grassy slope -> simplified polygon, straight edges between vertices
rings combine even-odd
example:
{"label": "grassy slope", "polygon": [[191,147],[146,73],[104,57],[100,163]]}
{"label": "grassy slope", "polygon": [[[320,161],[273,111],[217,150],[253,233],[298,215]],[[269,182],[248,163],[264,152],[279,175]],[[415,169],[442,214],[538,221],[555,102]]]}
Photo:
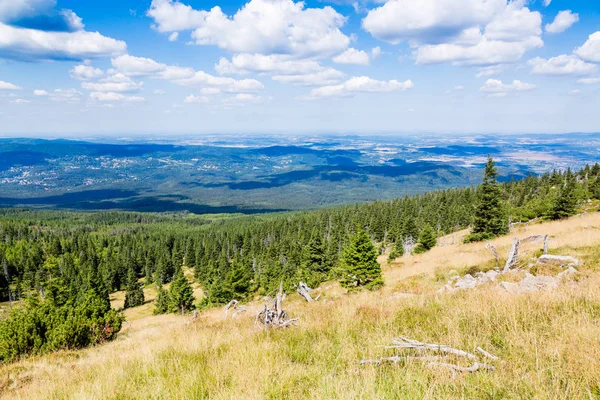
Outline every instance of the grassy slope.
{"label": "grassy slope", "polygon": [[[116,341],[96,348],[73,352],[65,351],[0,367],[0,393],[7,398],[163,399],[172,398],[258,399],[263,398],[363,398],[368,399],[391,398],[411,399],[420,398],[513,398],[568,399],[600,397],[600,224],[600,214],[595,213],[565,221],[518,227],[510,236],[493,241],[501,255],[506,255],[512,236],[552,234],[551,249],[557,254],[575,255],[585,261],[578,276],[565,282],[555,291],[516,296],[507,295],[490,287],[453,294],[435,294],[445,282],[449,270],[461,271],[492,268],[491,253],[481,244],[459,244],[437,247],[427,254],[398,260],[384,269],[386,286],[378,292],[365,292],[347,295],[334,283],[323,285],[322,300],[308,305],[296,295],[289,296],[285,303],[288,313],[301,319],[299,328],[266,332],[253,328],[253,317],[261,305],[260,301],[249,304],[250,311],[234,320],[225,320],[222,309],[208,310],[195,321],[179,316],[151,316],[151,303],[127,312],[129,321]],[[446,371],[434,369],[416,363],[394,366],[358,366],[359,359],[393,354],[375,346],[387,343],[398,334],[420,340],[442,343],[468,350],[480,346],[504,359],[496,371],[453,376]],[[524,245],[522,263],[526,264],[542,244]],[[464,232],[455,234],[458,244]],[[443,241],[451,244],[451,236]]]}

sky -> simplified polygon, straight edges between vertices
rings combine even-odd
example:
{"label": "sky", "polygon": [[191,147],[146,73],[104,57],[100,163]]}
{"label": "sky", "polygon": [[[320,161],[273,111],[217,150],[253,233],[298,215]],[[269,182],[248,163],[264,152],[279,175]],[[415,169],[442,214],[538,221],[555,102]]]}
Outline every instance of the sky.
{"label": "sky", "polygon": [[0,136],[179,135],[234,133],[274,134],[329,133],[381,134],[400,133],[533,133],[600,132],[600,0],[328,0],[299,2],[293,0],[205,1],[189,0],[0,0]]}

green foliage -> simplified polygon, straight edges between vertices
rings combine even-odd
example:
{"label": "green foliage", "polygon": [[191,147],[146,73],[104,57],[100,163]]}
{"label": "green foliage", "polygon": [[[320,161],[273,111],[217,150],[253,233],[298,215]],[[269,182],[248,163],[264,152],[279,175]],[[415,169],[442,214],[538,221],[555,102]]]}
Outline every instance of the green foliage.
{"label": "green foliage", "polygon": [[173,282],[171,284],[169,291],[169,311],[176,313],[181,312],[182,314],[194,309],[194,304],[195,299],[193,295],[193,290],[180,267],[175,275]]}
{"label": "green foliage", "polygon": [[351,238],[350,243],[345,247],[341,263],[343,273],[341,283],[343,287],[350,289],[355,289],[360,287],[364,287],[368,289],[377,289],[383,285],[383,279],[381,275],[381,268],[377,260],[377,254],[374,246],[369,236],[365,230],[359,229],[355,235]]}
{"label": "green foliage", "polygon": [[124,308],[130,308],[138,306],[143,305],[145,300],[143,286],[138,280],[137,276],[133,268],[130,268],[128,275],[127,289],[126,292],[124,304]]}
{"label": "green foliage", "polygon": [[[508,222],[502,202],[502,191],[500,186],[497,182],[498,173],[493,160],[490,156],[486,165],[483,181],[477,191],[478,201],[474,216],[472,234],[475,235],[489,235],[493,237],[508,233]],[[471,239],[478,236],[472,236]]]}
{"label": "green foliage", "polygon": [[566,176],[566,181],[554,203],[549,217],[554,220],[568,218],[576,213],[577,199],[575,196],[575,177],[569,169]]}
{"label": "green foliage", "polygon": [[424,251],[428,251],[432,249],[437,243],[437,239],[435,234],[433,230],[430,225],[426,225],[421,233],[417,247],[421,247]]}
{"label": "green foliage", "polygon": [[70,300],[60,306],[48,299],[41,302],[36,296],[29,299],[20,307],[15,307],[8,317],[0,322],[0,362],[12,361],[23,355],[44,353],[57,350],[80,348],[102,343],[113,339],[120,329],[124,319],[123,315],[107,307],[104,301],[91,290],[80,296],[77,302]]}
{"label": "green foliage", "polygon": [[400,239],[397,239],[391,252],[390,253],[388,258],[388,262],[390,262],[398,258],[403,256],[405,252],[403,241],[399,238]]}
{"label": "green foliage", "polygon": [[156,315],[160,314],[164,314],[169,312],[170,305],[171,301],[170,299],[169,292],[167,291],[160,285],[158,289],[158,294],[155,301],[155,308],[153,313]]}

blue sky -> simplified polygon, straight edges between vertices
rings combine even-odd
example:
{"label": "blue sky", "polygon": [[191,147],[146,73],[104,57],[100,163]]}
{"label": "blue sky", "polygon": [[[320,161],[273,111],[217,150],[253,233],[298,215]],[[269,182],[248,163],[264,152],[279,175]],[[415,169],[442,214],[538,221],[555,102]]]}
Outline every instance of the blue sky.
{"label": "blue sky", "polygon": [[600,98],[600,3],[587,0],[343,0],[295,2],[291,0],[212,1],[182,0],[109,0],[101,1],[59,0],[0,0],[0,136],[66,136],[156,134],[246,133],[455,133],[600,132],[597,110]]}

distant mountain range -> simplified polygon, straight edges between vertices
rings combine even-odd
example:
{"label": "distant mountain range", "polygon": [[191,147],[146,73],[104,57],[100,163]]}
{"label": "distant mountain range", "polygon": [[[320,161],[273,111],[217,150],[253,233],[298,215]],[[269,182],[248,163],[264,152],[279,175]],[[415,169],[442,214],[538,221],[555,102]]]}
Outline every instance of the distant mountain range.
{"label": "distant mountain range", "polygon": [[84,141],[29,139],[0,139],[0,207],[34,207],[89,210],[186,211],[197,213],[250,213],[302,209],[399,197],[438,189],[471,185],[480,181],[485,160],[488,154],[496,159],[503,180],[549,171],[555,168],[577,168],[585,164],[600,161],[600,134],[570,134],[566,135],[389,136],[375,137],[340,136],[300,137],[266,137],[246,136],[158,139],[142,142],[129,139]]}

